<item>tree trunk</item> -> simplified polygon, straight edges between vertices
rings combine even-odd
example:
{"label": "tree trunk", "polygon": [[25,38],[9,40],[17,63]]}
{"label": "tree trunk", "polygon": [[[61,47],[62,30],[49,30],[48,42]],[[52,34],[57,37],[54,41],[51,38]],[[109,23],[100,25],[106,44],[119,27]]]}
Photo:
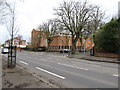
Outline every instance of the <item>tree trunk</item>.
{"label": "tree trunk", "polygon": [[82,36],[80,36],[80,45],[81,43],[80,51],[82,51]]}
{"label": "tree trunk", "polygon": [[76,42],[74,38],[74,36],[72,36],[72,48],[71,53],[74,54],[75,54],[75,50]]}
{"label": "tree trunk", "polygon": [[47,50],[45,51],[49,52],[51,42],[53,42],[51,40],[47,39],[47,45],[48,43]]}
{"label": "tree trunk", "polygon": [[72,42],[72,48],[71,53],[74,54],[75,54],[75,50],[76,52],[75,48],[76,44],[73,40]]}
{"label": "tree trunk", "polygon": [[50,44],[48,42],[48,46],[46,51],[49,52]]}

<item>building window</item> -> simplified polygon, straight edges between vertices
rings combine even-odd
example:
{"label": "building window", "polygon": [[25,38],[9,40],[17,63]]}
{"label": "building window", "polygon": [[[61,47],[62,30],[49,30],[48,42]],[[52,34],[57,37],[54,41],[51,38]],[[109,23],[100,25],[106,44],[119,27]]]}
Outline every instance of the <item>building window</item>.
{"label": "building window", "polygon": [[60,45],[59,48],[60,50]]}

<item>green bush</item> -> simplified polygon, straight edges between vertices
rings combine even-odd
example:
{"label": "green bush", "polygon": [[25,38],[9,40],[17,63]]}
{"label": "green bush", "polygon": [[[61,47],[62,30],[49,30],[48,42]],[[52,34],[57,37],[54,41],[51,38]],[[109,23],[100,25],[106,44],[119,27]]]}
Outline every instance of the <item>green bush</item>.
{"label": "green bush", "polygon": [[109,23],[105,24],[106,25],[102,27],[95,35],[94,40],[95,44],[95,48],[97,51],[104,52],[114,53],[118,53],[118,52],[119,48],[118,50],[119,45],[118,42],[120,38],[119,31],[120,31],[118,27],[119,27],[119,21],[118,20],[120,19],[112,19]]}

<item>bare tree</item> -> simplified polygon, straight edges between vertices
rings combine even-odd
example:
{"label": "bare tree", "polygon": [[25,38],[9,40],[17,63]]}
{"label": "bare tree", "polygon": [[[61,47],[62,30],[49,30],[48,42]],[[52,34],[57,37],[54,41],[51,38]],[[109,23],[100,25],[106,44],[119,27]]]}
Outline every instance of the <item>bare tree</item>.
{"label": "bare tree", "polygon": [[[1,17],[2,19],[4,16],[4,21],[3,21],[6,25],[6,27],[10,36],[11,39],[10,44],[11,48],[10,46],[10,53],[9,54],[11,55],[8,55],[8,67],[11,67],[9,68],[14,67],[16,66],[14,65],[13,66],[13,47],[12,49],[13,43],[13,39],[14,37],[17,33],[19,29],[18,28],[16,21],[16,12],[15,7],[16,9],[15,5],[15,1],[9,0],[0,0],[0,23],[1,21]],[[15,58],[14,62],[15,60],[15,63],[14,64],[16,64],[16,58]],[[10,64],[9,62],[10,60]]]}
{"label": "bare tree", "polygon": [[[10,4],[6,2],[7,10],[8,15],[6,21],[6,26],[10,36],[11,36],[11,39],[13,39],[13,37],[17,34],[19,29],[18,29],[16,21],[16,16],[15,3],[14,4]],[[11,44],[12,44],[12,43],[11,42]]]}
{"label": "bare tree", "polygon": [[58,29],[58,24],[57,24],[55,19],[53,20],[49,20],[41,25],[39,28],[43,31],[44,35],[42,36],[45,37],[47,39],[47,43],[48,49],[49,50],[51,42],[52,43],[54,35],[56,35],[56,33]]}
{"label": "bare tree", "polygon": [[[10,44],[10,52],[8,56],[8,68],[12,68],[16,66],[16,60],[16,56],[15,57],[14,55],[16,55],[16,53],[15,52],[17,51],[15,51],[13,55],[13,52],[13,40],[14,36],[18,33],[18,30],[16,20],[16,16],[15,3],[12,3],[12,4],[9,2],[5,2],[6,6],[6,12],[8,15],[6,17],[6,27],[10,36],[11,39]],[[14,60],[13,57],[14,56],[14,59],[15,58]]]}
{"label": "bare tree", "polygon": [[[13,1],[7,0],[0,0],[0,24],[3,23],[3,24],[7,22],[5,22],[6,16],[9,16],[10,15],[10,11],[8,9],[9,6],[11,7],[13,5],[9,3]],[[17,0],[17,1],[24,2],[24,0]],[[7,5],[5,4],[10,4],[8,5],[10,6]],[[12,9],[13,8],[11,8],[11,9]],[[16,1],[16,0],[15,0],[15,1]]]}
{"label": "bare tree", "polygon": [[63,26],[68,29],[71,33],[72,37],[72,51],[73,55],[75,53],[75,49],[76,43],[78,40],[79,38],[82,46],[82,42],[83,34],[85,31],[83,30],[87,30],[83,28],[85,28],[87,23],[93,19],[93,15],[96,11],[96,9],[97,7],[91,4],[90,5],[87,1],[81,2],[71,1],[69,2],[64,2],[61,4],[60,5],[57,9],[54,10],[56,10],[56,14],[58,17],[58,22],[60,22],[62,26]]}
{"label": "bare tree", "polygon": [[66,49],[69,49],[68,45],[69,47],[69,41],[70,37],[67,33],[65,36],[66,43],[65,46],[66,44]]}
{"label": "bare tree", "polygon": [[87,37],[91,35],[92,43],[93,41],[93,35],[103,24],[104,23],[103,20],[105,17],[105,12],[102,11],[99,6],[95,6],[97,7],[95,8],[93,13],[92,16],[91,20],[86,23],[88,24],[86,24],[84,29],[85,29],[83,33],[84,41],[85,39],[84,46],[84,51],[85,49],[86,43],[86,39],[89,38]]}
{"label": "bare tree", "polygon": [[0,24],[3,23],[4,19],[3,21],[4,17],[5,15],[6,17],[5,8],[6,8],[5,4],[5,0],[0,0]]}

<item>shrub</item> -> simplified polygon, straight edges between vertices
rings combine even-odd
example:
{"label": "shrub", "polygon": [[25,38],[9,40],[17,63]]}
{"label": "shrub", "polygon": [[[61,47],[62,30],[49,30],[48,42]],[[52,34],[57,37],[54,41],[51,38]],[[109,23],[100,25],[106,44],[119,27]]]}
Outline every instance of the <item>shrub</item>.
{"label": "shrub", "polygon": [[118,20],[116,19],[112,19],[111,21],[106,24],[104,25],[106,26],[104,26],[96,33],[94,38],[95,44],[95,48],[97,51],[104,52],[114,53],[118,53],[118,46],[119,48],[118,42],[119,38],[120,38],[118,26],[119,26],[118,23],[119,18]]}

